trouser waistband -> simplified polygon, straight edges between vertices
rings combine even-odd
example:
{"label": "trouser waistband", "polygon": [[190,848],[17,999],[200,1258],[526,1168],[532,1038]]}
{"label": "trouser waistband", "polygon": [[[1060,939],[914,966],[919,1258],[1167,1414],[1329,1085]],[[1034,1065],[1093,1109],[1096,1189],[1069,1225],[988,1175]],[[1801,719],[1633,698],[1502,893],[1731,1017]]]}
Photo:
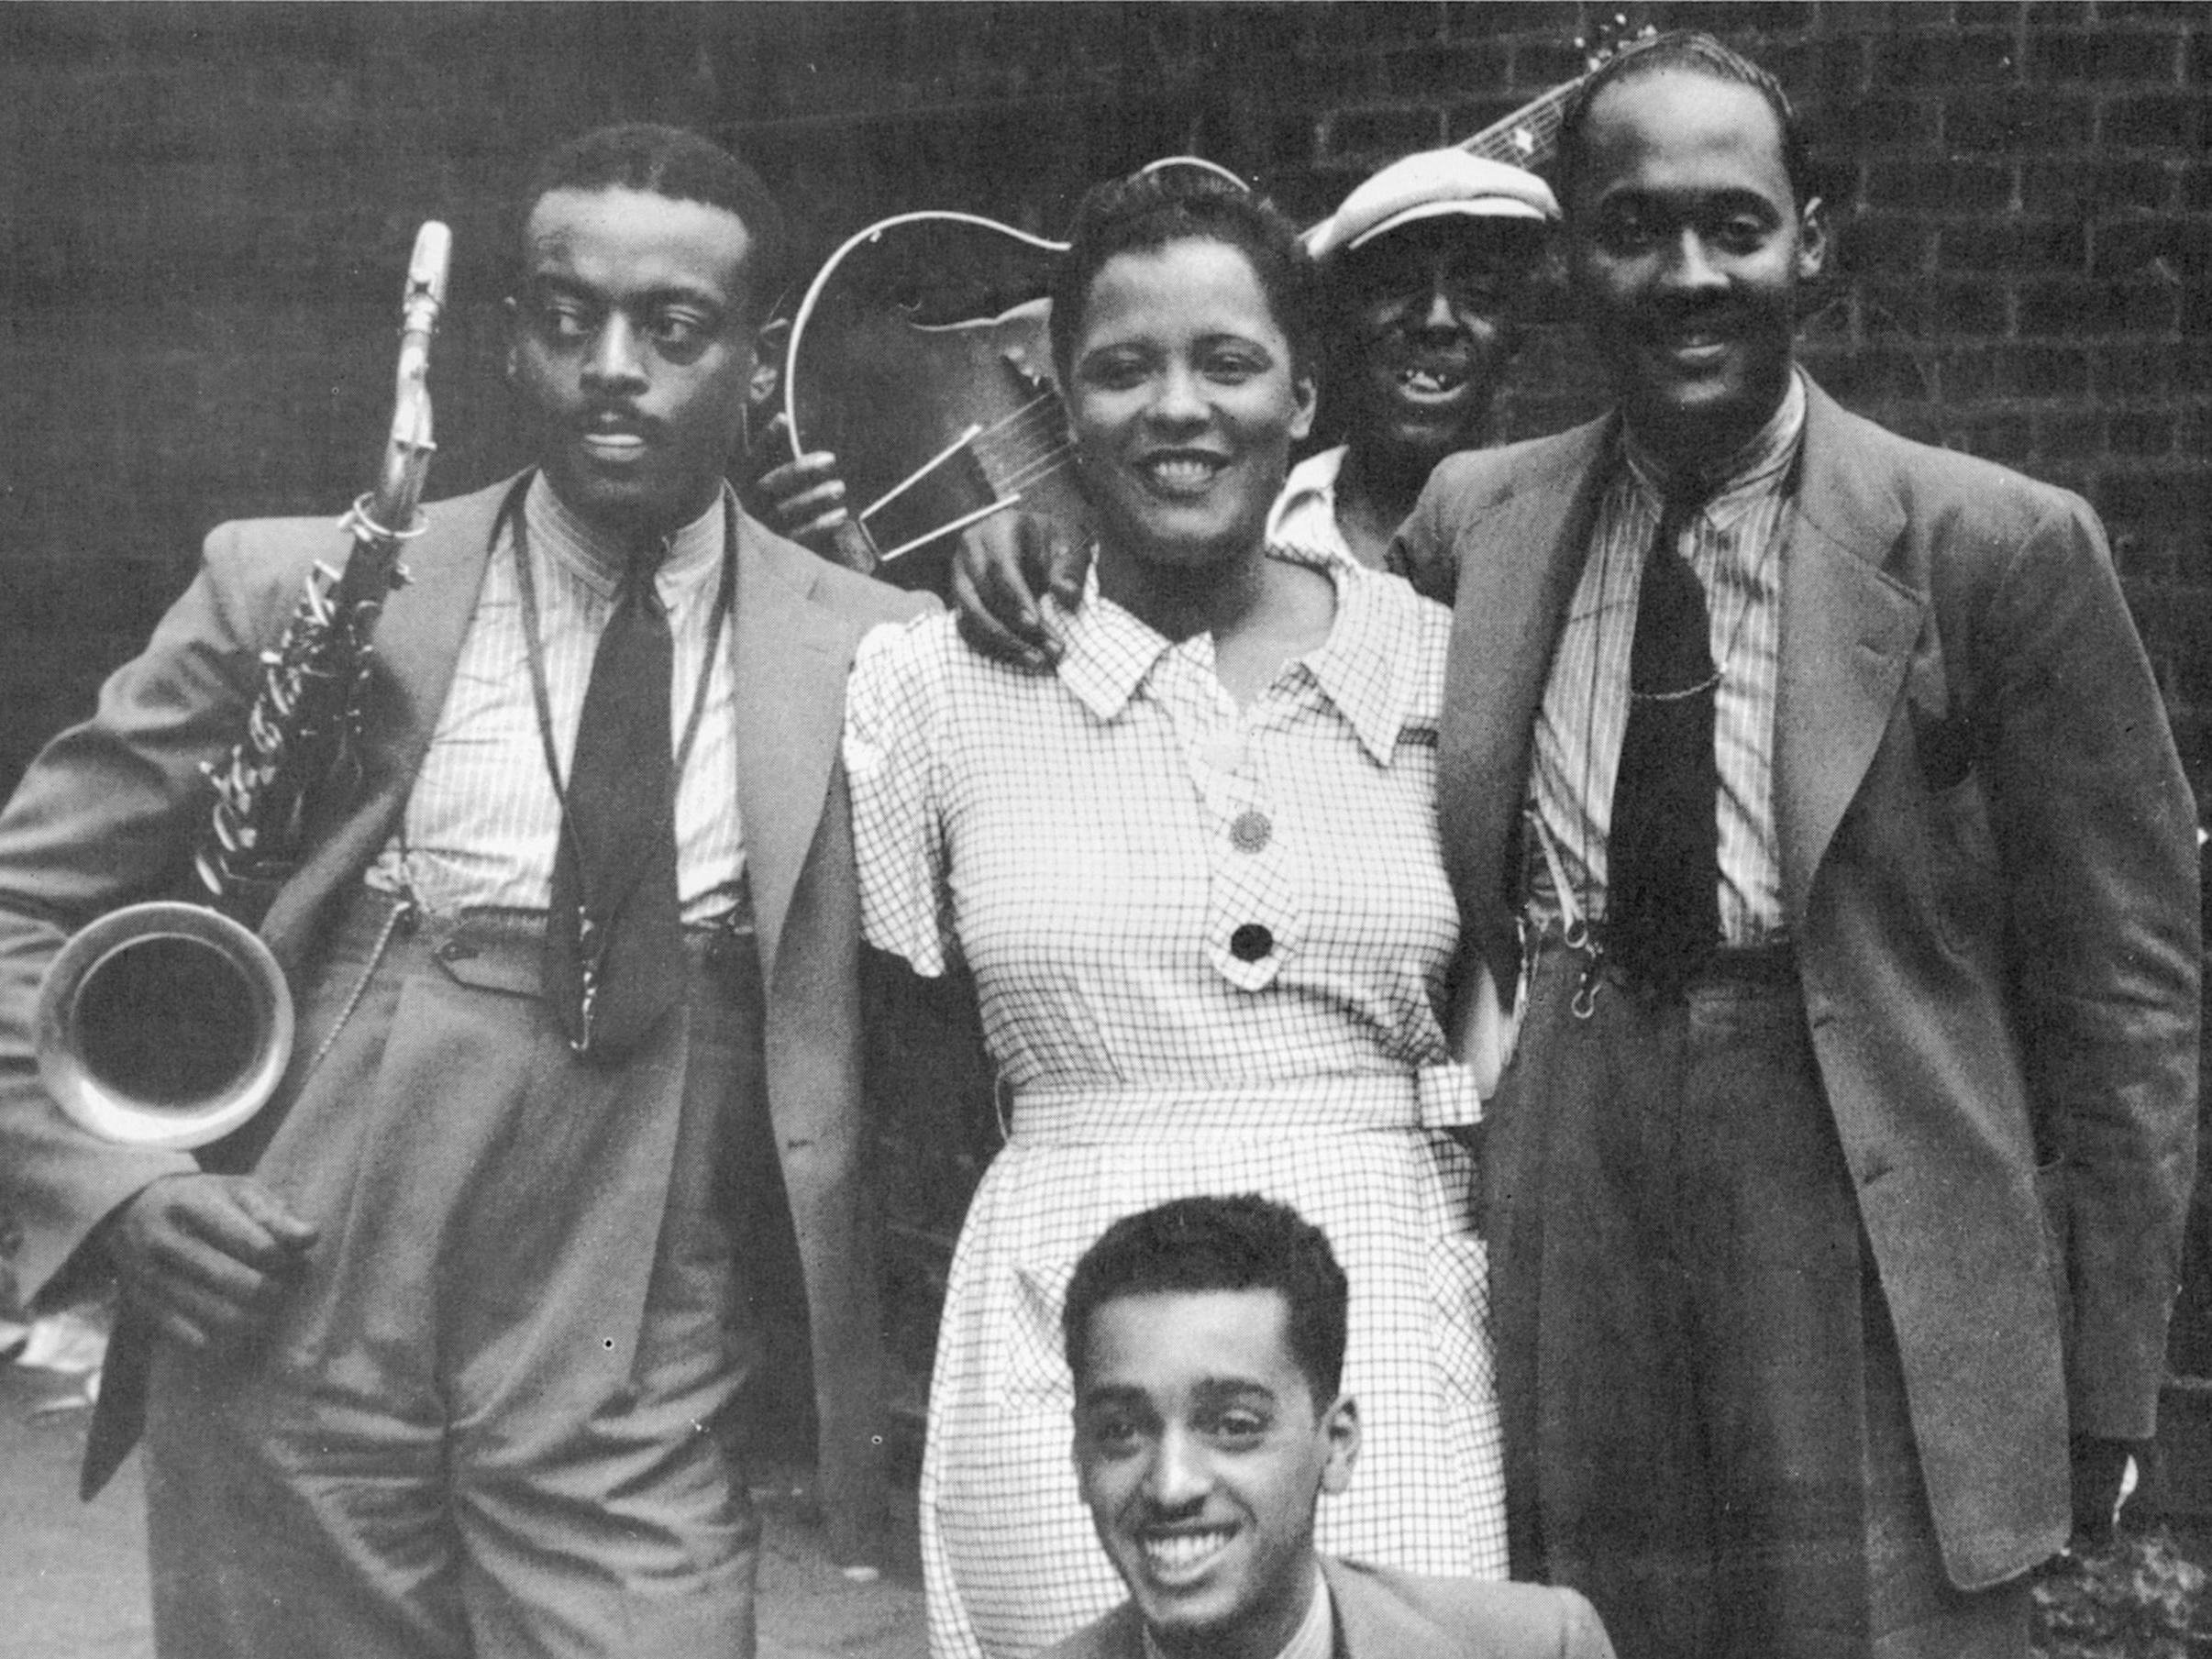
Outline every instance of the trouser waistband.
{"label": "trouser waistband", "polygon": [[[451,912],[426,912],[401,895],[365,885],[348,900],[331,933],[332,957],[371,961],[403,939],[412,951],[436,960],[451,978],[466,985],[519,994],[538,995],[545,951],[546,913],[538,911],[487,908]],[[715,973],[744,969],[756,962],[756,931],[749,900],[713,920],[683,924],[680,940],[691,966]]]}
{"label": "trouser waistband", "polygon": [[[1799,984],[1798,959],[1792,941],[1775,940],[1753,944],[1719,946],[1684,984],[1685,994],[1705,990],[1796,991]],[[1532,910],[1528,915],[1528,946],[1532,955],[1559,949],[1584,955],[1588,961],[1584,979],[1592,984],[1599,980],[1631,991],[1650,989],[1606,951],[1603,921],[1579,924],[1577,935],[1569,937],[1557,912],[1547,914]]]}

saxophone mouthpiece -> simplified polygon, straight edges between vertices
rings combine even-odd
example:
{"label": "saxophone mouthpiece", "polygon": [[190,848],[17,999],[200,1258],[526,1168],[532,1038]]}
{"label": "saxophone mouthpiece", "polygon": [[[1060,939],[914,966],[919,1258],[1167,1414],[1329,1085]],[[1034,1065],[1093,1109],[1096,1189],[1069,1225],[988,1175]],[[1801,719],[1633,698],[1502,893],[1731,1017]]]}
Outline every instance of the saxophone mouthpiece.
{"label": "saxophone mouthpiece", "polygon": [[452,241],[450,230],[442,221],[426,221],[418,230],[409,265],[403,309],[410,309],[420,301],[426,301],[434,310],[444,306]]}

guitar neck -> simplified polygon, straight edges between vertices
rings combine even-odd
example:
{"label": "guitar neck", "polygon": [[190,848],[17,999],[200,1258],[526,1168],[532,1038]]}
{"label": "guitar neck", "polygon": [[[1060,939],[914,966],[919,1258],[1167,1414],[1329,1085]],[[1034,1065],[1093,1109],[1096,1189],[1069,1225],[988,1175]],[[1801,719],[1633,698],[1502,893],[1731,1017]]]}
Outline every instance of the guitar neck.
{"label": "guitar neck", "polygon": [[1461,142],[1457,148],[1477,157],[1534,171],[1547,165],[1556,153],[1556,140],[1565,107],[1576,91],[1587,78],[1587,74],[1554,88]]}

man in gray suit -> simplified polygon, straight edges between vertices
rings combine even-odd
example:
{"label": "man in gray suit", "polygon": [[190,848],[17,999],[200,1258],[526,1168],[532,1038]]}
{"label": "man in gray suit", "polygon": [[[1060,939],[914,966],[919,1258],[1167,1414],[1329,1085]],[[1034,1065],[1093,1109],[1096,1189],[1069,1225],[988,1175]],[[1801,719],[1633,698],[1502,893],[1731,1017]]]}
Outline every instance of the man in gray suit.
{"label": "man in gray suit", "polygon": [[56,1109],[31,1063],[30,1021],[41,975],[72,928],[181,880],[210,807],[202,769],[238,740],[270,647],[315,561],[342,561],[349,537],[333,520],[256,520],[216,529],[197,578],[86,721],[53,740],[0,819],[0,1203],[26,1226],[19,1268],[34,1294],[120,1274],[126,1299],[92,1443],[102,1467],[127,1445],[143,1399],[157,1644],[172,1655],[750,1654],[757,1521],[713,1427],[734,1409],[758,1342],[742,1239],[779,1156],[807,1278],[825,1504],[844,1558],[861,1551],[879,1498],[879,1333],[859,1181],[857,901],[838,754],[845,677],[859,636],[918,603],[813,558],[742,514],[724,478],[759,369],[753,334],[778,285],[780,218],[750,170],[695,134],[642,126],[591,133],[547,157],[525,197],[507,372],[536,439],[538,466],[487,490],[430,505],[377,631],[361,706],[358,781],[314,799],[307,857],[260,924],[301,1013],[287,1078],[262,1120],[194,1154],[103,1143]]}
{"label": "man in gray suit", "polygon": [[1350,1486],[1360,1443],[1356,1402],[1337,1391],[1346,1333],[1347,1284],[1324,1235],[1286,1206],[1246,1195],[1178,1199],[1114,1222],[1077,1261],[1063,1310],[1063,1333],[1075,1391],[1073,1460],[1101,1543],[1132,1593],[1130,1601],[1049,1649],[1045,1659],[1610,1659],[1612,1651],[1590,1606],[1573,1591],[1407,1574],[1317,1555],[1312,1540],[1316,1503]]}
{"label": "man in gray suit", "polygon": [[[1613,415],[1558,437],[1444,462],[1399,537],[1406,566],[1457,605],[1439,783],[1444,839],[1486,1013],[1520,1008],[1520,1035],[1487,1125],[1494,1306],[1516,1567],[1587,1590],[1631,1657],[2024,1654],[2028,1569],[2110,1512],[2129,1448],[2151,1437],[2193,1157],[2199,959],[2194,806],[2099,525],[2081,499],[1981,461],[1909,443],[1839,409],[1792,362],[1797,297],[1829,251],[1794,111],[1772,78],[1709,37],[1673,35],[1621,55],[1593,77],[1564,117],[1560,174],[1575,292],[1620,402]],[[1491,1059],[1510,1020],[1474,1021]]]}

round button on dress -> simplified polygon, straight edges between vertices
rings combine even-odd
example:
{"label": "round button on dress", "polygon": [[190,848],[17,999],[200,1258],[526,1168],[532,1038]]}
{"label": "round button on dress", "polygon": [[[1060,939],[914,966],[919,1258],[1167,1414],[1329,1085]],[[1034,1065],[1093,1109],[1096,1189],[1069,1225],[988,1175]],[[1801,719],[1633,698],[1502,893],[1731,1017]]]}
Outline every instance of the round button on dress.
{"label": "round button on dress", "polygon": [[1256,962],[1267,956],[1274,946],[1274,937],[1270,930],[1263,924],[1249,923],[1236,928],[1230,936],[1229,946],[1232,955],[1241,961]]}
{"label": "round button on dress", "polygon": [[1237,850],[1247,853],[1256,853],[1264,849],[1272,839],[1272,824],[1267,815],[1255,809],[1247,809],[1237,816],[1230,825],[1229,834],[1232,844]]}

